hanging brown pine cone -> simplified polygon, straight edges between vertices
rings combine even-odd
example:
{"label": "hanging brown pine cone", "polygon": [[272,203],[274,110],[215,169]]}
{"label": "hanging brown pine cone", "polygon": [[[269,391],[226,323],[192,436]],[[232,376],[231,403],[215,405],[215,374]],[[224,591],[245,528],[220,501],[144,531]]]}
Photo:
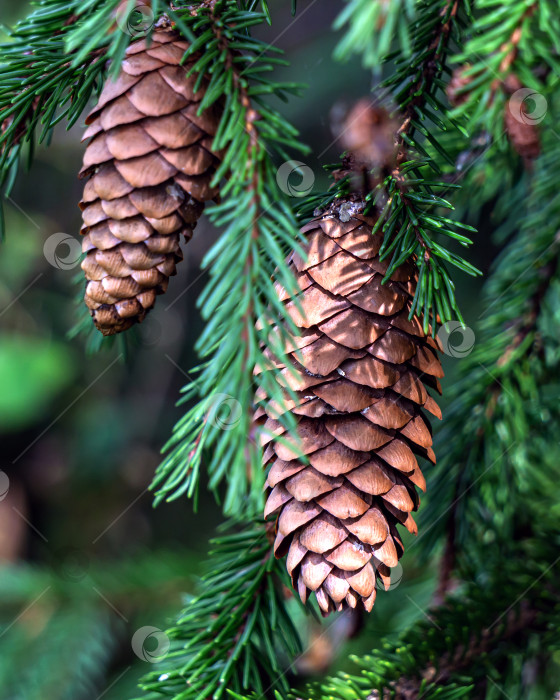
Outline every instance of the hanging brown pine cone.
{"label": "hanging brown pine cone", "polygon": [[105,336],[118,333],[141,321],[154,304],[156,295],[166,291],[169,276],[175,274],[177,261],[181,261],[180,234],[188,240],[207,200],[217,194],[210,184],[219,161],[209,150],[221,116],[216,105],[197,115],[207,82],[195,93],[196,75],[186,77],[194,58],[180,65],[188,45],[176,31],[155,31],[151,38],[134,41],[129,47],[116,82],[109,78],[95,107],[85,121],[90,125],[83,138],[92,138],[86,148],[80,177],[88,177],[80,206],[83,211],[83,250],[87,254],[82,264],[87,280],[85,300],[96,325]]}
{"label": "hanging brown pine cone", "polygon": [[361,603],[369,612],[375,600],[377,578],[388,588],[391,568],[396,565],[404,549],[396,527],[400,522],[413,534],[418,530],[411,514],[419,505],[416,487],[425,490],[425,481],[417,462],[418,454],[435,463],[430,426],[423,410],[441,418],[440,410],[424,385],[440,391],[438,377],[443,376],[435,339],[424,334],[418,318],[408,319],[417,279],[415,266],[407,263],[396,270],[386,284],[380,284],[388,266],[378,255],[383,233],[372,234],[373,219],[356,214],[346,215],[347,204],[331,210],[305,226],[307,262],[293,254],[289,261],[301,290],[299,300],[304,314],[281,287],[278,294],[302,336],[287,343],[292,368],[281,367],[281,380],[297,394],[297,402],[287,396],[286,405],[298,423],[299,445],[309,464],[298,457],[298,448],[284,436],[284,442],[271,440],[271,436],[286,432],[277,418],[279,406],[259,393],[256,419],[262,426],[268,493],[264,517],[276,517],[277,536],[274,547],[277,557],[287,555],[287,568],[303,601],[313,590],[324,614]]}

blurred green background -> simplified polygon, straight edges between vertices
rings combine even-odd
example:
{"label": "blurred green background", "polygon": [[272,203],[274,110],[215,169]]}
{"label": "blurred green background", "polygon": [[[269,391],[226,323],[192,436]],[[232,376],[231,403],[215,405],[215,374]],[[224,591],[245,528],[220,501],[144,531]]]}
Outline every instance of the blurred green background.
{"label": "blurred green background", "polygon": [[[149,319],[137,330],[125,359],[118,346],[88,356],[83,339],[66,339],[76,319],[76,276],[81,272],[75,254],[81,220],[79,209],[82,123],[68,132],[60,126],[50,148],[39,148],[30,172],[21,174],[5,210],[7,237],[0,254],[0,441],[0,699],[91,700],[135,697],[137,678],[153,668],[134,653],[130,640],[140,626],[167,627],[203,568],[207,542],[221,518],[213,497],[202,490],[197,513],[186,499],[152,509],[152,497],[147,489],[159,460],[159,451],[182,412],[174,406],[189,369],[197,362],[191,349],[202,327],[195,303],[207,277],[199,272],[200,259],[218,235],[203,217],[185,251],[185,260]],[[339,155],[329,126],[331,110],[369,93],[372,78],[356,61],[340,65],[330,59],[337,38],[330,28],[341,4],[332,0],[301,2],[298,16],[292,19],[287,1],[272,2],[274,24],[261,35],[286,51],[292,67],[282,70],[283,78],[308,83],[304,98],[282,107],[313,150],[306,162],[314,172],[318,187],[327,183],[321,168]],[[385,632],[395,632],[424,613],[432,596],[437,565],[419,568],[412,548],[405,556],[403,582],[381,598],[369,619],[335,623],[319,633],[312,625],[305,634],[314,645],[295,665],[305,676],[338,667],[340,652],[369,650]],[[459,294],[468,324],[482,282],[463,278]],[[27,2],[0,0],[0,22],[8,26],[29,10]],[[483,233],[471,255],[473,262],[486,269],[493,252]],[[57,232],[68,236],[52,253],[44,252],[44,244]],[[452,381],[454,359],[447,358],[447,382]],[[342,640],[359,630],[363,633],[341,645]]]}

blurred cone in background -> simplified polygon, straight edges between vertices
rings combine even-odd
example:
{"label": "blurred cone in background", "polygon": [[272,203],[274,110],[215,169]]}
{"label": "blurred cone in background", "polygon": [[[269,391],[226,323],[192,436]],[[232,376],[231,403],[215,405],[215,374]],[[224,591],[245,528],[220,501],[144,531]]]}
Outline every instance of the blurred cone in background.
{"label": "blurred cone in background", "polygon": [[348,108],[341,104],[335,105],[331,112],[331,128],[334,136],[344,150],[352,153],[357,163],[369,170],[378,170],[392,167],[395,159],[395,136],[399,125],[397,120],[391,116],[388,110],[383,106],[373,104],[372,97],[367,97],[359,100]]}

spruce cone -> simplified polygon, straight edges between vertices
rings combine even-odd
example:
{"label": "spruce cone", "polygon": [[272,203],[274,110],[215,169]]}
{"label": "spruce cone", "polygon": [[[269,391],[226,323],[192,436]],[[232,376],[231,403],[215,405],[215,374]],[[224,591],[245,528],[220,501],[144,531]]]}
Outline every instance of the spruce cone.
{"label": "spruce cone", "polygon": [[194,59],[184,65],[179,65],[188,45],[176,31],[156,31],[148,44],[146,39],[136,40],[129,46],[117,81],[108,80],[97,105],[85,121],[90,125],[83,138],[92,138],[86,149],[80,177],[89,176],[80,206],[83,211],[83,249],[87,254],[82,264],[87,280],[85,300],[96,325],[104,335],[113,335],[141,321],[154,304],[156,295],[166,291],[169,276],[175,274],[177,261],[181,261],[180,234],[189,239],[207,200],[216,195],[210,184],[219,159],[209,151],[219,120],[219,109],[215,107],[196,115],[206,83],[195,93],[194,89],[197,76],[185,77]]}
{"label": "spruce cone", "polygon": [[368,612],[375,602],[377,578],[388,588],[391,568],[396,565],[404,549],[396,527],[401,522],[412,533],[418,532],[410,512],[417,509],[419,501],[415,487],[425,490],[425,481],[417,462],[416,454],[435,462],[430,426],[423,409],[441,418],[441,412],[423,384],[440,391],[438,378],[443,375],[434,338],[425,335],[418,318],[408,319],[417,279],[415,266],[407,263],[396,270],[387,284],[380,284],[388,265],[377,257],[383,234],[372,235],[374,220],[355,214],[351,217],[333,209],[301,229],[306,235],[307,262],[293,254],[289,262],[297,277],[304,316],[282,288],[277,287],[287,312],[301,331],[301,338],[292,338],[287,348],[294,371],[281,367],[281,380],[296,392],[299,400],[286,400],[298,423],[300,448],[310,462],[307,466],[292,443],[271,440],[285,431],[278,419],[278,406],[259,393],[256,420],[263,426],[264,462],[268,469],[265,517],[276,516],[275,555],[287,555],[287,569],[303,601],[314,590],[323,614],[362,602]]}

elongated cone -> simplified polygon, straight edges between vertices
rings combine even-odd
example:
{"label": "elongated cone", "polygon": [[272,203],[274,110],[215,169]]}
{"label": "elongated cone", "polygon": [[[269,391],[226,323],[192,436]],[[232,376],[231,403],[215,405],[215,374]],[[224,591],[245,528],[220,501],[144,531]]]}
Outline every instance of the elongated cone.
{"label": "elongated cone", "polygon": [[411,533],[418,531],[411,514],[419,505],[416,487],[425,490],[425,481],[417,462],[417,455],[434,461],[431,431],[425,412],[441,417],[439,408],[425,387],[440,390],[438,379],[443,374],[437,352],[437,341],[425,335],[418,319],[408,320],[417,277],[414,264],[401,265],[385,284],[381,283],[388,266],[378,258],[383,234],[372,234],[373,220],[356,214],[339,219],[339,210],[333,209],[305,226],[307,261],[293,254],[289,261],[301,290],[298,304],[279,286],[279,296],[302,335],[291,339],[287,348],[292,368],[281,367],[281,381],[297,393],[297,401],[287,397],[287,405],[298,422],[299,448],[309,463],[298,457],[298,448],[285,434],[280,442],[271,439],[286,432],[278,419],[280,407],[261,394],[255,418],[261,424],[268,492],[265,515],[276,519],[275,556],[287,555],[287,568],[303,601],[313,590],[324,614],[361,603],[369,612],[375,602],[377,581],[389,588],[391,567],[396,566],[404,548],[396,526],[402,523]]}
{"label": "elongated cone", "polygon": [[219,159],[209,150],[220,118],[220,108],[211,107],[198,116],[197,111],[207,83],[203,81],[200,88],[195,92],[196,75],[186,77],[192,62],[180,65],[188,45],[176,31],[156,31],[149,41],[141,38],[129,46],[116,82],[109,78],[95,107],[85,121],[89,126],[83,138],[90,140],[86,148],[80,177],[88,177],[80,206],[83,212],[83,250],[87,254],[82,265],[88,281],[84,298],[96,325],[105,336],[117,333],[142,320],[154,304],[156,295],[166,291],[169,276],[175,274],[177,262],[181,260],[180,235],[188,240],[207,200],[216,194],[210,184]]}

